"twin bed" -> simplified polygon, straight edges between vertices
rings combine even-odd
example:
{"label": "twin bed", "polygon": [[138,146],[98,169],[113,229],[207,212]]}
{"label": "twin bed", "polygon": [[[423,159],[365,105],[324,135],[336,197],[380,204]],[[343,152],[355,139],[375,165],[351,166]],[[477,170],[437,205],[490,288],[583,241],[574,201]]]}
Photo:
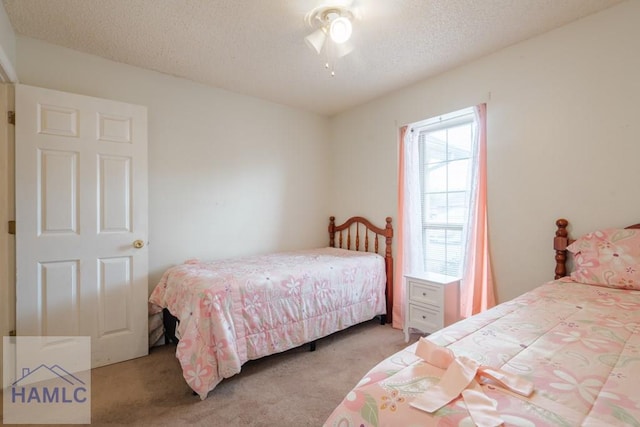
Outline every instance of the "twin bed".
{"label": "twin bed", "polygon": [[[640,394],[637,389],[640,378],[640,232],[640,224],[624,229],[607,229],[588,234],[574,241],[567,238],[567,220],[561,219],[557,223],[554,247],[556,254],[556,279],[482,313],[461,321],[424,338],[386,359],[369,371],[347,395],[326,421],[325,426],[492,426],[503,425],[528,426],[640,426]],[[573,271],[568,276],[567,251],[573,255]]]}
{"label": "twin bed", "polygon": [[315,349],[315,340],[380,315],[382,323],[391,322],[393,262],[391,248],[393,233],[390,217],[384,227],[377,227],[363,217],[353,217],[338,226],[332,216],[328,227],[329,247],[205,262],[191,260],[167,270],[150,296],[150,303],[165,309],[165,329],[171,332],[175,329],[175,337],[170,334],[166,339],[177,343],[176,355],[180,362],[186,382],[202,399],[222,380],[238,373],[245,362],[309,343]]}

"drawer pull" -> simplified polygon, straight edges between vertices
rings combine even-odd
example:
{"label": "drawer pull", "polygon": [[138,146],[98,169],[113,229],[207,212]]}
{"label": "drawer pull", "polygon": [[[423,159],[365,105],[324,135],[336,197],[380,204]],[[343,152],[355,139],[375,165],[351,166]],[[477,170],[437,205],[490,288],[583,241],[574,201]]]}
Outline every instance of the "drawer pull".
{"label": "drawer pull", "polygon": [[423,317],[421,318],[426,319],[426,316],[424,315],[421,316]]}

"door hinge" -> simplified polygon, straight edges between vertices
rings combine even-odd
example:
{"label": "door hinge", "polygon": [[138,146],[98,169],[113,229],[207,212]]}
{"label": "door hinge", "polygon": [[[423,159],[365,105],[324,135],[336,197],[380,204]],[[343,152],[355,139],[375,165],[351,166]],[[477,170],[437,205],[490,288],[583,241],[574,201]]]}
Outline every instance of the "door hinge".
{"label": "door hinge", "polygon": [[16,222],[15,220],[11,220],[9,221],[8,222],[8,233],[14,235],[16,234]]}
{"label": "door hinge", "polygon": [[8,120],[9,124],[11,124],[15,125],[15,111],[8,111]]}
{"label": "door hinge", "polygon": [[12,330],[10,331],[9,332],[9,336],[16,336],[16,330]]}

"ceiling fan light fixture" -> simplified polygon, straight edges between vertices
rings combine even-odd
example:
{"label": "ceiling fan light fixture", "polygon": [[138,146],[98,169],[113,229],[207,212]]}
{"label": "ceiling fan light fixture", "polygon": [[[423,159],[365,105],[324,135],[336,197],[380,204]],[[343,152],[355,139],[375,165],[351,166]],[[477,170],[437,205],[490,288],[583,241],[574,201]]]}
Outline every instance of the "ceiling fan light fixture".
{"label": "ceiling fan light fixture", "polygon": [[305,43],[311,48],[316,51],[316,53],[320,54],[326,39],[326,33],[324,28],[320,28],[305,37]]}
{"label": "ceiling fan light fixture", "polygon": [[352,24],[349,18],[341,16],[332,20],[329,27],[329,33],[332,40],[336,43],[341,44],[349,40],[351,36],[352,32]]}
{"label": "ceiling fan light fixture", "polygon": [[332,76],[335,75],[334,68],[336,60],[346,55],[353,50],[353,45],[347,43],[352,34],[352,23],[355,16],[352,10],[347,6],[341,4],[337,5],[333,4],[320,6],[313,9],[305,16],[305,21],[308,27],[312,29],[312,32],[304,38],[306,44],[315,52],[326,56],[325,64],[325,68],[329,69]]}
{"label": "ceiling fan light fixture", "polygon": [[336,43],[333,50],[333,55],[337,58],[341,58],[347,55],[352,52],[354,48],[353,44],[352,44],[348,42],[345,42],[340,44]]}

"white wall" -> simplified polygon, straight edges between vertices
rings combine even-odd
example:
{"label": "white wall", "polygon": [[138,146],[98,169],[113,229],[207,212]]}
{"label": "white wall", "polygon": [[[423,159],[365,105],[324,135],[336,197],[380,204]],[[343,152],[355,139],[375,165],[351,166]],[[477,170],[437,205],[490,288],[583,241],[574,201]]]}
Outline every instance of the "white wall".
{"label": "white wall", "polygon": [[326,228],[331,211],[328,206],[328,182],[330,177],[327,118],[265,101],[208,87],[181,79],[125,65],[27,38],[17,37],[17,71],[21,83],[148,106],[149,136],[149,221],[150,289],[155,285],[166,268],[192,257],[205,259],[327,245]]}
{"label": "white wall", "polygon": [[[397,136],[399,126],[483,102],[488,103],[488,190],[490,241],[498,298],[502,301],[512,298],[552,278],[555,266],[552,242],[557,217],[566,217],[572,224],[569,229],[576,235],[599,227],[622,226],[640,222],[640,200],[638,196],[640,145],[640,1],[631,0],[617,6],[509,48],[337,116],[331,120],[334,204],[339,215],[357,210],[368,216],[397,215]],[[368,164],[347,162],[364,152],[368,153]]]}

